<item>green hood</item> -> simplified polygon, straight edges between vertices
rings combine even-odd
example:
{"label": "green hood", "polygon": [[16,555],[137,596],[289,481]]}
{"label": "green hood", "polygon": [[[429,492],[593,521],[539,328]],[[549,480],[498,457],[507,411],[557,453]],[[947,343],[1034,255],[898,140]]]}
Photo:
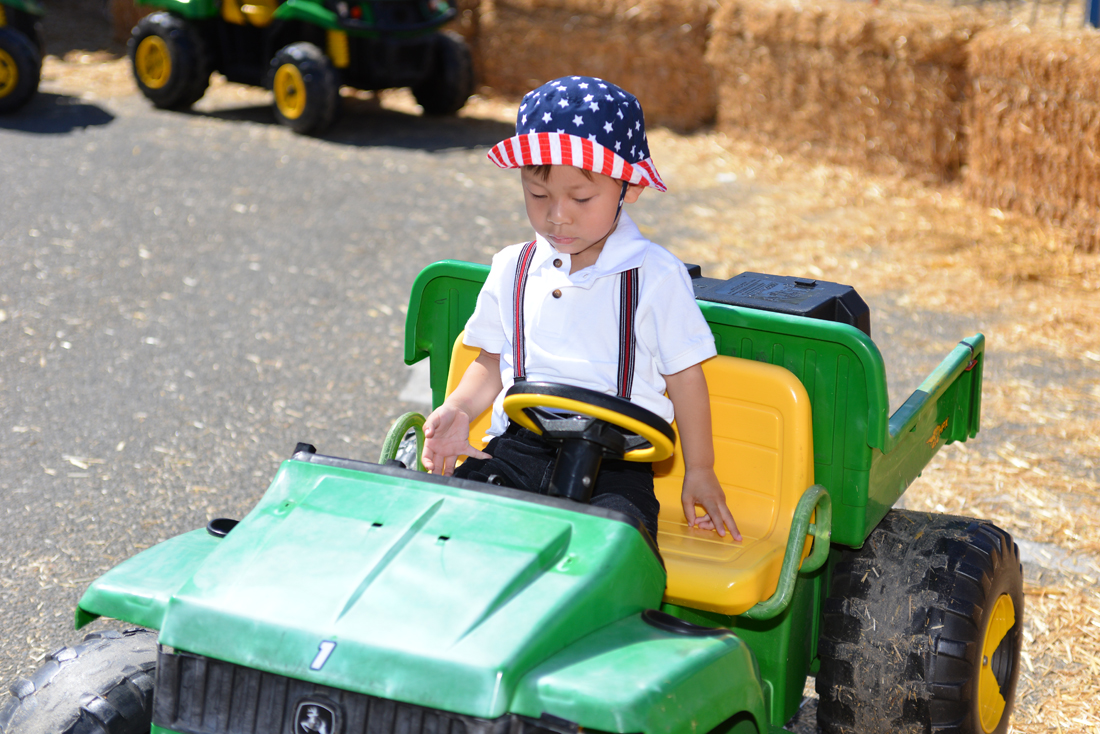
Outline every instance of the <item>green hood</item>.
{"label": "green hood", "polygon": [[[192,534],[177,539],[181,568],[171,569],[172,553],[152,548],[99,579],[80,602],[85,614],[118,616],[110,605],[142,600],[147,624],[160,615],[161,644],[274,673],[377,696],[493,719],[506,712],[520,678],[530,669],[579,638],[627,616],[660,605],[666,579],[659,561],[638,529],[608,513],[557,500],[382,467],[300,454],[284,464],[260,504],[221,542]],[[151,576],[158,580],[175,588],[149,590]]]}

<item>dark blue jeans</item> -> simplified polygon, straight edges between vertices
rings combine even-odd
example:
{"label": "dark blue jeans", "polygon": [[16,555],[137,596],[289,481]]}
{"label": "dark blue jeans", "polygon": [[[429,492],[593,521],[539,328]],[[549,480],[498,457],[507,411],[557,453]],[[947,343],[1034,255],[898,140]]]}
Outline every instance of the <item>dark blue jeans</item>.
{"label": "dark blue jeans", "polygon": [[[543,494],[547,494],[557,455],[557,449],[536,434],[513,423],[502,435],[493,438],[485,450],[492,455],[491,459],[469,458],[454,471],[455,476],[485,483],[495,474],[502,485]],[[590,504],[623,513],[641,522],[648,530],[652,538],[656,538],[659,503],[655,496],[652,465],[648,463],[606,459],[601,464]]]}

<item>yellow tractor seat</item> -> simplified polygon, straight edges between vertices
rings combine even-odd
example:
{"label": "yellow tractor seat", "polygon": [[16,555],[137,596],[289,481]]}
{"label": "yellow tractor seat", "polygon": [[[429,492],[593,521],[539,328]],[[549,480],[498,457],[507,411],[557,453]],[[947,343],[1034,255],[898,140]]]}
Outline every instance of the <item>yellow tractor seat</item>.
{"label": "yellow tractor seat", "polygon": [[[813,484],[813,451],[809,397],[800,381],[789,371],[779,366],[720,355],[703,363],[709,391],[717,475],[744,540],[739,542],[687,525],[680,500],[685,466],[679,450],[672,458],[655,464],[655,491],[661,506],[657,541],[668,572],[665,600],[675,604],[732,615],[739,614],[775,593],[794,511],[803,492]],[[480,350],[463,345],[461,333],[452,349],[446,392],[452,392]],[[492,409],[488,409],[471,424],[470,441],[473,446],[484,447]],[[807,541],[803,555],[810,549]]]}
{"label": "yellow tractor seat", "polygon": [[[660,504],[657,541],[669,573],[664,601],[734,616],[769,598],[776,590],[794,511],[804,491],[813,484],[813,451],[810,402],[803,384],[789,371],[776,365],[719,355],[702,364],[709,388],[716,473],[743,539],[740,543],[712,532],[688,527],[680,501],[684,470],[682,452],[655,466],[655,491]],[[802,556],[810,549],[807,541]]]}

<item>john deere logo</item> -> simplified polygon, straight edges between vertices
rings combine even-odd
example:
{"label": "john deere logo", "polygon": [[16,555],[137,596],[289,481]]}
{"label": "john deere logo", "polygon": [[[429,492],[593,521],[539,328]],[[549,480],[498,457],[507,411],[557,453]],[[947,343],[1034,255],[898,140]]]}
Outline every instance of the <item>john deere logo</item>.
{"label": "john deere logo", "polygon": [[337,734],[337,726],[339,722],[335,707],[327,703],[306,699],[298,703],[294,720],[294,734]]}

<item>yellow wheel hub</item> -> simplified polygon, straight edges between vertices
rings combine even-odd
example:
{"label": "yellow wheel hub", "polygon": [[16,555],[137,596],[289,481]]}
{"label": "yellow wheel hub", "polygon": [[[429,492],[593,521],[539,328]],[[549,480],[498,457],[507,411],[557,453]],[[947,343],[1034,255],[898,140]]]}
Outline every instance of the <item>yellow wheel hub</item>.
{"label": "yellow wheel hub", "polygon": [[1008,681],[998,681],[998,671],[1005,678],[1008,671],[1000,671],[994,670],[994,655],[1007,634],[1014,627],[1016,619],[1014,605],[1010,596],[1005,593],[997,599],[987,624],[982,645],[982,657],[978,683],[977,708],[984,734],[990,734],[995,731],[1002,718],[1006,705],[1002,692],[1002,684]]}
{"label": "yellow wheel hub", "polygon": [[12,56],[2,49],[0,49],[0,98],[5,97],[13,92],[18,85],[19,75],[15,60]]}
{"label": "yellow wheel hub", "polygon": [[307,101],[306,96],[305,82],[299,69],[293,64],[287,63],[282,65],[276,70],[273,86],[276,106],[285,119],[296,120],[304,113]]}
{"label": "yellow wheel hub", "polygon": [[142,84],[150,89],[159,89],[164,87],[169,81],[172,71],[172,63],[170,53],[166,43],[161,37],[153,35],[145,38],[140,42],[135,53],[135,71]]}

